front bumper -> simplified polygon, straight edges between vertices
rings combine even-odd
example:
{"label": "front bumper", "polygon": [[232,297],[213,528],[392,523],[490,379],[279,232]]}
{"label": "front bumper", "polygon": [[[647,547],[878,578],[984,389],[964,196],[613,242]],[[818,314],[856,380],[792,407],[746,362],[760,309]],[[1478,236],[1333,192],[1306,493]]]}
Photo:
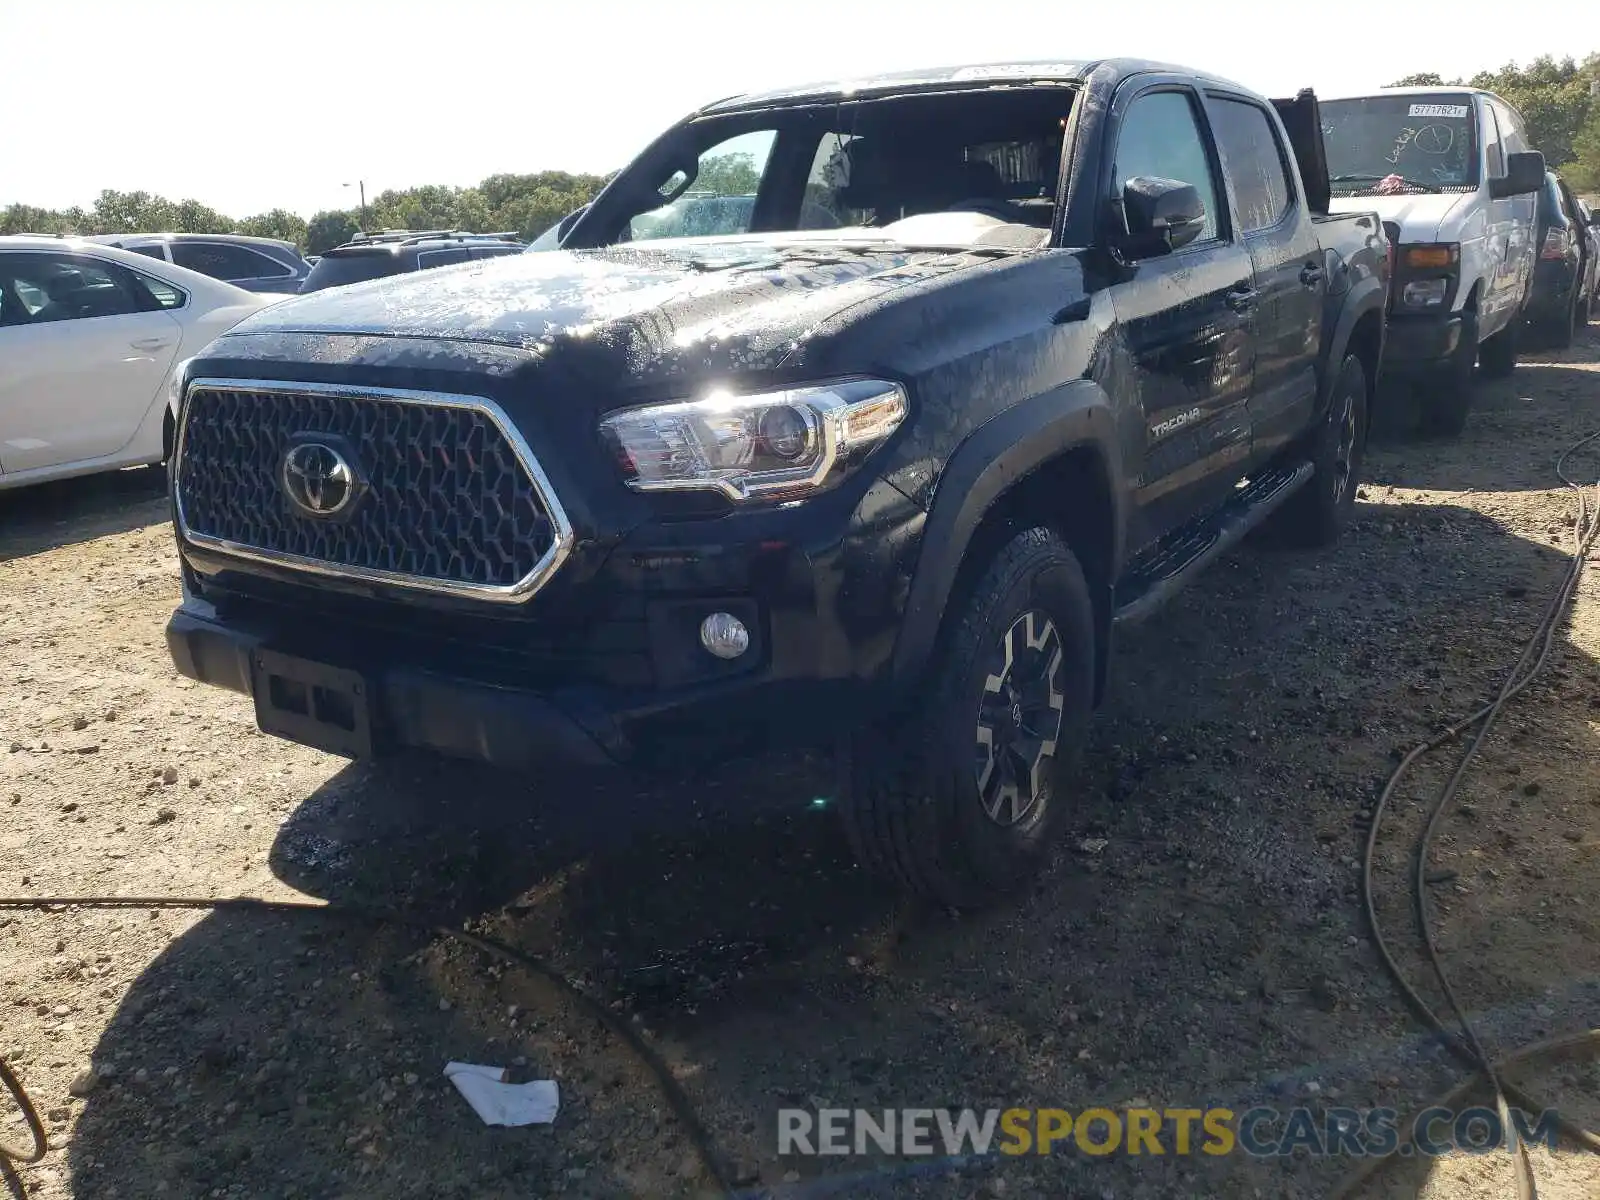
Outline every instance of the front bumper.
{"label": "front bumper", "polygon": [[1457,351],[1463,331],[1463,319],[1460,313],[1412,314],[1391,313],[1384,353],[1384,372],[1398,376],[1423,374],[1443,368]]}
{"label": "front bumper", "polygon": [[[253,697],[262,730],[347,757],[380,756],[406,749],[423,750],[515,770],[559,768],[578,771],[699,764],[783,744],[809,742],[852,712],[860,690],[843,681],[802,681],[752,677],[662,692],[632,693],[597,687],[535,688],[511,687],[350,647],[332,653],[326,644],[297,638],[284,629],[222,619],[203,601],[189,600],[172,615],[165,630],[169,650],[180,675]],[[286,653],[319,671],[333,669],[362,679],[366,698],[359,748],[344,727],[316,731],[305,725],[284,733],[268,680]]]}

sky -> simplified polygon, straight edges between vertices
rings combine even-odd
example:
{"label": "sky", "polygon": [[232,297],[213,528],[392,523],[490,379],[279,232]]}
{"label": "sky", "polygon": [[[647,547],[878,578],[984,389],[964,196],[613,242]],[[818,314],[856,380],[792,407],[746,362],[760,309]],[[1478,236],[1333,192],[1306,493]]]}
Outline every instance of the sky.
{"label": "sky", "polygon": [[9,103],[0,130],[0,205],[87,206],[104,187],[196,199],[234,218],[281,207],[303,214],[357,204],[357,180],[369,193],[429,183],[470,186],[489,174],[557,169],[602,172],[621,166],[654,136],[699,105],[734,93],[887,70],[1012,60],[1129,55],[1183,63],[1279,96],[1309,85],[1325,96],[1364,91],[1421,70],[1452,77],[1552,53],[1580,58],[1600,48],[1600,22],[1556,22],[1557,10],[1587,8],[1577,0],[1551,0],[1534,19],[1508,21],[1505,0],[1355,0],[1303,5],[1243,0],[1213,6],[1191,0],[987,0],[962,6],[951,0],[632,0],[459,0],[412,8],[403,0],[0,0],[0,79]]}

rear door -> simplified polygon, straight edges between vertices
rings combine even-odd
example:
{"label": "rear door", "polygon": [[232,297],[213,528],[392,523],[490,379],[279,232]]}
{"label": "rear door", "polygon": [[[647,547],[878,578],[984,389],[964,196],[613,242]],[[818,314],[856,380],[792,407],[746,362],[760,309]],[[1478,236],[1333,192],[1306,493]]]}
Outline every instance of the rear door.
{"label": "rear door", "polygon": [[1251,333],[1255,348],[1255,368],[1249,404],[1252,434],[1252,457],[1259,461],[1273,455],[1308,426],[1315,409],[1322,310],[1327,284],[1323,254],[1275,117],[1252,98],[1213,90],[1207,94],[1206,104],[1237,221],[1238,234],[1249,252],[1259,295],[1251,315]]}
{"label": "rear door", "polygon": [[1206,227],[1196,240],[1176,252],[1139,261],[1126,278],[1112,287],[1112,299],[1134,375],[1126,384],[1144,402],[1145,456],[1135,489],[1146,536],[1159,536],[1199,510],[1223,499],[1243,472],[1250,448],[1249,395],[1254,362],[1250,331],[1256,294],[1249,252],[1236,237],[1198,95],[1187,85],[1174,82],[1123,88],[1112,105],[1114,147],[1107,228],[1114,232],[1122,217],[1120,198],[1127,179],[1152,175],[1194,185],[1208,213]]}
{"label": "rear door", "polygon": [[[0,250],[0,461],[7,474],[108,457],[128,444],[164,383],[176,356],[182,329],[132,271],[86,254]],[[177,304],[186,298],[175,289],[166,288]]]}

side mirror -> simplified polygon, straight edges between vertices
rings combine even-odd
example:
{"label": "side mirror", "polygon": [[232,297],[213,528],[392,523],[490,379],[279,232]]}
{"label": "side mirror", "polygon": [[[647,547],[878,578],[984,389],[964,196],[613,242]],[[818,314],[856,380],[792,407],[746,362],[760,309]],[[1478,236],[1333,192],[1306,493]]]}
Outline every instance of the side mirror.
{"label": "side mirror", "polygon": [[1128,231],[1121,248],[1128,257],[1139,258],[1168,254],[1193,242],[1204,228],[1206,211],[1196,187],[1180,181],[1150,176],[1139,176],[1126,181],[1122,194],[1122,205]]}
{"label": "side mirror", "polygon": [[1490,180],[1490,193],[1492,198],[1499,199],[1534,194],[1544,188],[1547,168],[1544,155],[1537,151],[1508,154],[1506,158],[1506,175]]}

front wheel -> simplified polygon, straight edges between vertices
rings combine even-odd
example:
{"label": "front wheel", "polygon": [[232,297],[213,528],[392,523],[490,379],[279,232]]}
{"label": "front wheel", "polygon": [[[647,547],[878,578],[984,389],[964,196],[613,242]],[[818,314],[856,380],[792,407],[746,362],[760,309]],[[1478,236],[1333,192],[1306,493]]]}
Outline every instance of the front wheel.
{"label": "front wheel", "polygon": [[1071,550],[1049,529],[1033,528],[1018,534],[997,553],[956,614],[925,694],[907,715],[856,734],[850,743],[846,794],[841,809],[850,841],[863,865],[921,897],[955,909],[978,908],[1026,885],[1044,864],[1069,811],[1072,777],[1092,712],[1095,647],[1093,608],[1083,572]]}
{"label": "front wheel", "polygon": [[1476,314],[1469,311],[1463,315],[1457,347],[1447,364],[1437,376],[1422,385],[1422,425],[1424,433],[1437,436],[1457,436],[1464,430],[1472,397],[1473,375],[1478,349]]}
{"label": "front wheel", "polygon": [[1519,355],[1522,320],[1518,315],[1505,329],[1485,340],[1479,348],[1479,366],[1483,377],[1491,379],[1506,378],[1513,374]]}

